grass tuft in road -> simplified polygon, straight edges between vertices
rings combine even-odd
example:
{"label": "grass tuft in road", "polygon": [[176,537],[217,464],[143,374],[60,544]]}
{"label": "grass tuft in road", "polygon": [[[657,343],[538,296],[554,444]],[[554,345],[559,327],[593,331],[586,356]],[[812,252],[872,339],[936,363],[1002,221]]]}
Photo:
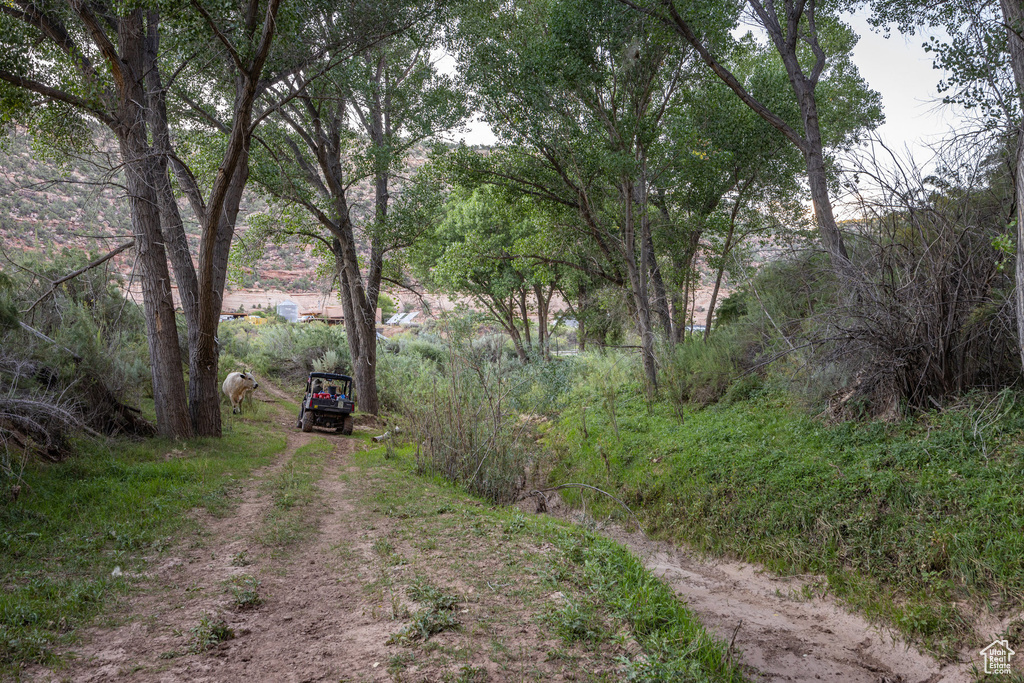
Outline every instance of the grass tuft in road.
{"label": "grass tuft in road", "polygon": [[399,681],[408,667],[447,671],[448,680],[474,680],[490,667],[503,679],[543,681],[559,675],[581,681],[691,681],[695,683],[739,683],[744,680],[739,665],[730,658],[726,644],[709,635],[667,586],[644,569],[643,563],[619,544],[548,517],[525,514],[517,509],[492,505],[439,478],[415,475],[415,448],[398,448],[386,453],[384,448],[352,454],[352,462],[361,468],[359,494],[362,505],[379,518],[364,531],[380,575],[367,589],[382,606],[379,618],[409,621],[388,642],[401,648],[390,658],[389,671]]}
{"label": "grass tuft in road", "polygon": [[333,443],[325,439],[319,439],[297,449],[293,456],[285,466],[265,483],[265,490],[271,495],[273,503],[257,535],[257,540],[265,546],[279,549],[295,545],[310,537],[316,530],[322,510],[319,504],[321,496],[316,484],[323,475],[327,457],[334,449]]}

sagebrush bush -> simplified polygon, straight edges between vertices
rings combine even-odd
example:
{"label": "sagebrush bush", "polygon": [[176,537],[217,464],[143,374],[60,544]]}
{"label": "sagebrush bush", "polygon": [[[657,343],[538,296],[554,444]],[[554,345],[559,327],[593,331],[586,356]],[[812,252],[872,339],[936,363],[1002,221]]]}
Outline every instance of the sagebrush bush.
{"label": "sagebrush bush", "polygon": [[351,375],[351,361],[343,327],[313,322],[304,324],[284,323],[271,323],[255,327],[243,321],[230,321],[220,324],[219,331],[222,356],[227,354],[240,360],[243,366],[260,374],[271,376],[298,378],[313,368],[316,361],[321,361],[328,352],[335,354],[334,370]]}
{"label": "sagebrush bush", "polygon": [[340,357],[337,351],[333,350],[328,350],[319,358],[312,361],[312,370],[317,372],[330,373],[336,373],[341,371]]}
{"label": "sagebrush bush", "polygon": [[422,472],[436,473],[462,485],[471,492],[497,502],[512,502],[524,484],[526,464],[532,453],[532,441],[510,397],[523,384],[510,373],[510,365],[489,362],[487,349],[473,348],[474,325],[463,319],[446,320],[445,346],[441,348],[426,340],[404,341],[398,354],[383,354],[378,365],[378,379],[382,403],[399,414],[404,430],[418,446],[416,452],[417,468]]}
{"label": "sagebrush bush", "polygon": [[660,360],[662,384],[670,400],[680,415],[686,404],[706,405],[716,402],[724,395],[741,370],[741,360],[745,350],[741,332],[735,327],[726,327],[707,339],[696,335],[688,336],[686,340],[662,351]]}

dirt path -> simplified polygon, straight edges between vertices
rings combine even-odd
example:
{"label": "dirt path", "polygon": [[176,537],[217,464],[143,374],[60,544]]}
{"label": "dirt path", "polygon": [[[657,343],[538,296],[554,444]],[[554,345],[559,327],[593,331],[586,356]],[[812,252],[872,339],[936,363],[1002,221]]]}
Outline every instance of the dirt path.
{"label": "dirt path", "polygon": [[[414,680],[447,681],[462,670],[486,672],[486,677],[464,680],[587,680],[600,661],[625,654],[564,651],[535,617],[548,598],[537,573],[519,565],[532,553],[542,557],[550,548],[517,545],[507,530],[489,527],[479,517],[455,512],[437,493],[391,491],[385,482],[362,479],[351,459],[363,442],[335,434],[297,432],[292,412],[272,400],[263,403],[273,414],[273,427],[287,435],[286,449],[272,464],[254,473],[229,517],[201,519],[205,534],[154,562],[152,571],[105,623],[85,630],[73,660],[62,670],[27,670],[26,680],[171,682],[370,681]],[[654,572],[670,583],[709,628],[734,645],[745,663],[760,673],[759,681],[833,681],[844,683],[967,683],[972,680],[963,666],[942,665],[892,640],[827,598],[807,597],[798,578],[780,578],[736,563],[699,561],[678,548],[619,530],[608,533],[634,550]],[[457,587],[464,601],[462,630],[413,647],[388,644],[409,614],[406,586],[419,576]],[[318,457],[314,500],[303,513],[311,531],[302,541],[284,545],[266,542],[267,524],[278,511],[268,482],[285,480],[308,444],[330,451]],[[193,652],[197,625],[204,623],[227,626],[236,636],[204,652]],[[246,609],[239,605],[238,590],[257,583],[262,604]],[[261,382],[268,394],[287,401],[294,397]],[[555,505],[551,511],[563,517],[572,513]]]}
{"label": "dirt path", "polygon": [[[287,447],[274,463],[254,473],[236,509],[226,518],[202,518],[205,534],[170,557],[161,558],[143,581],[143,590],[134,593],[110,618],[114,625],[88,628],[67,669],[26,671],[25,679],[95,682],[126,678],[141,682],[305,681],[342,679],[345,673],[362,672],[357,680],[390,680],[379,664],[385,659],[384,645],[394,626],[373,618],[365,607],[362,574],[368,573],[372,560],[367,543],[354,545],[350,539],[358,538],[357,519],[342,482],[335,474],[345,466],[345,457],[361,446],[360,441],[323,433],[301,433],[294,429],[294,416],[269,401],[274,411],[274,425],[287,435]],[[260,541],[273,505],[272,497],[262,483],[281,473],[301,447],[320,439],[328,441],[333,449],[326,459],[319,500],[311,514],[318,516],[316,540],[306,546],[273,548]],[[194,629],[205,619],[208,624],[222,623],[236,635],[208,652],[190,652]],[[231,589],[252,587],[256,581],[262,604],[243,610]],[[291,398],[271,386],[268,392],[282,398]]]}
{"label": "dirt path", "polygon": [[[743,662],[758,672],[751,679],[766,683],[835,681],[841,683],[971,683],[970,665],[940,663],[840,606],[833,598],[814,593],[812,585],[798,577],[781,577],[748,564],[702,559],[678,546],[649,539],[641,532],[630,533],[612,526],[601,531],[631,549],[653,573],[669,583],[700,618],[704,626],[735,646]],[[575,514],[556,499],[547,503],[552,514],[571,519]]]}

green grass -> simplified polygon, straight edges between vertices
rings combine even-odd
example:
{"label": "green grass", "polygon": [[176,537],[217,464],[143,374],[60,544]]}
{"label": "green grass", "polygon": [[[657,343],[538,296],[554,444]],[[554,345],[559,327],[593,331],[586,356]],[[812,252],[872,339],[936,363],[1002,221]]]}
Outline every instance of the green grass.
{"label": "green grass", "polygon": [[[618,436],[609,419],[602,419],[601,398],[578,391],[572,405],[548,433],[547,441],[557,454],[551,482],[584,482],[614,493],[639,514],[654,535],[685,541],[703,551],[761,562],[771,570],[787,573],[817,573],[826,576],[828,588],[866,615],[889,623],[937,653],[950,654],[961,645],[975,646],[975,637],[991,639],[995,634],[975,634],[954,601],[968,600],[980,607],[995,597],[1006,607],[1024,604],[1024,472],[1021,465],[1024,410],[1015,407],[999,419],[979,426],[982,409],[976,405],[899,424],[828,425],[798,413],[780,396],[768,393],[732,405],[685,411],[681,419],[666,403],[649,404],[625,386],[617,398]],[[576,504],[584,494],[591,509],[612,514],[614,503],[576,491],[561,492]],[[580,407],[589,404],[585,431]]]}
{"label": "green grass", "polygon": [[562,555],[552,561],[552,567],[562,571],[568,568],[569,579],[577,587],[577,596],[567,596],[564,604],[547,617],[556,624],[556,632],[567,642],[584,641],[593,642],[607,639],[612,632],[599,616],[603,613],[626,626],[648,657],[635,659],[626,666],[625,681],[741,681],[742,677],[725,644],[707,633],[698,620],[676,597],[670,588],[651,574],[637,557],[618,544],[603,537],[574,529],[564,529],[552,539]]}
{"label": "green grass", "polygon": [[273,504],[258,534],[258,541],[266,546],[279,549],[294,545],[310,537],[316,530],[319,518],[317,503],[321,497],[316,484],[322,477],[327,455],[333,451],[334,446],[326,439],[319,439],[299,448],[285,466],[265,483],[265,487],[272,497]]}
{"label": "green grass", "polygon": [[[524,616],[509,609],[524,610],[548,635],[542,638],[562,638],[566,648],[554,659],[564,659],[576,674],[577,648],[583,647],[591,661],[615,660],[615,674],[586,675],[580,680],[689,681],[696,683],[739,683],[744,680],[738,664],[730,658],[726,644],[708,634],[668,586],[653,576],[637,558],[619,544],[548,516],[526,515],[514,508],[493,506],[440,477],[416,475],[414,446],[391,449],[377,448],[354,453],[351,461],[364,470],[360,488],[370,511],[394,520],[396,526],[387,539],[378,539],[372,549],[389,581],[399,583],[403,574],[392,572],[400,542],[412,548],[411,556],[400,558],[411,578],[403,593],[419,607],[408,612],[409,623],[392,637],[394,642],[414,649],[415,657],[398,657],[390,664],[398,672],[412,661],[440,655],[430,647],[432,633],[457,627],[477,654],[481,645],[472,636],[482,637],[505,623],[517,623]],[[508,676],[534,680],[514,667],[523,665],[516,648],[498,640],[489,659],[510,668]],[[625,635],[637,642],[645,656],[628,658],[618,643]],[[437,586],[440,581],[475,587],[472,593],[458,593]],[[565,595],[561,605],[549,603],[555,592]],[[504,558],[501,568],[493,565],[494,557]],[[424,538],[434,539],[434,544],[422,544]],[[470,615],[462,615],[464,603]]]}
{"label": "green grass", "polygon": [[263,602],[263,597],[258,593],[262,583],[252,575],[234,575],[226,584],[228,591],[232,594],[234,601],[233,606],[239,610],[249,610],[258,608]]}
{"label": "green grass", "polygon": [[202,653],[215,647],[222,642],[235,638],[235,633],[224,621],[209,614],[203,614],[197,625],[190,629],[190,634],[188,651],[194,654]]}
{"label": "green grass", "polygon": [[[58,464],[32,463],[25,473],[23,492],[16,500],[0,502],[0,628],[0,677],[17,672],[22,662],[54,663],[54,649],[72,640],[76,629],[90,620],[128,586],[130,575],[145,569],[146,559],[175,543],[183,531],[196,525],[188,511],[199,507],[214,515],[224,515],[235,501],[234,494],[253,468],[267,464],[284,446],[283,436],[267,437],[265,424],[248,420],[234,420],[232,431],[220,440],[113,442],[109,445],[91,442],[80,442],[78,455]],[[121,577],[111,575],[119,567]]]}

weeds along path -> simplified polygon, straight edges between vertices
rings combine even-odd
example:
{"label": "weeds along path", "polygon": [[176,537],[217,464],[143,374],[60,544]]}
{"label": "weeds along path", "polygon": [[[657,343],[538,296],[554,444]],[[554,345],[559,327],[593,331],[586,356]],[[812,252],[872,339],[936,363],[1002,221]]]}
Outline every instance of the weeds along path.
{"label": "weeds along path", "polygon": [[[199,519],[205,532],[152,562],[152,570],[140,580],[140,589],[132,592],[101,625],[86,630],[64,668],[27,670],[26,680],[108,681],[118,679],[137,681],[280,681],[318,680],[332,675],[334,681],[349,667],[373,671],[373,643],[383,647],[388,631],[360,610],[361,584],[342,581],[330,566],[330,556],[342,537],[351,536],[355,515],[337,481],[322,486],[321,479],[343,467],[344,457],[361,447],[361,441],[325,433],[303,433],[294,429],[294,415],[274,401],[264,400],[262,410],[273,411],[273,428],[287,434],[287,449],[270,465],[256,472],[240,493],[238,504],[225,517]],[[269,393],[284,399],[293,398],[271,386]]]}
{"label": "weeds along path", "polygon": [[[601,532],[625,546],[644,561],[649,570],[669,584],[708,629],[734,646],[744,664],[752,668],[751,680],[760,682],[913,683],[969,683],[975,679],[964,665],[939,662],[840,606],[831,596],[822,596],[818,584],[805,578],[779,576],[750,565],[725,560],[703,559],[681,547],[647,538],[642,532],[628,532],[615,526]],[[556,498],[547,503],[553,515],[580,521],[579,516]]]}
{"label": "weeds along path", "polygon": [[[591,543],[565,524],[504,509],[493,509],[451,487],[420,478],[381,450],[367,450],[369,433],[359,427],[353,437],[296,430],[289,396],[273,388],[267,393],[290,402],[265,401],[256,408],[273,414],[271,429],[286,434],[286,451],[243,485],[234,508],[223,517],[201,517],[203,531],[154,559],[129,595],[97,624],[85,629],[63,668],[25,670],[25,680],[86,682],[121,680],[141,683],[354,681],[616,681],[624,678],[624,661],[643,663],[641,649],[622,626],[589,606],[590,589],[574,583],[582,571],[568,560],[570,547],[583,559]],[[717,659],[720,653],[703,643],[699,651]]]}

